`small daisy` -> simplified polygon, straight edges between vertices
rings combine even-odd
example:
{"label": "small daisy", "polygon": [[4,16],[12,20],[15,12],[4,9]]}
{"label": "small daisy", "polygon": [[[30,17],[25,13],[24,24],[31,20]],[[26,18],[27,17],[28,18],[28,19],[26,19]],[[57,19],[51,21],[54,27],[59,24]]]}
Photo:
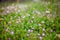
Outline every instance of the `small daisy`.
{"label": "small daisy", "polygon": [[29,29],[28,31],[29,33],[34,31]]}
{"label": "small daisy", "polygon": [[29,32],[31,32],[30,28],[28,31]]}
{"label": "small daisy", "polygon": [[39,32],[38,35],[39,36],[40,36]]}
{"label": "small daisy", "polygon": [[50,11],[46,11],[46,13],[50,13]]}
{"label": "small daisy", "polygon": [[5,12],[10,13],[9,9],[8,11]]}
{"label": "small daisy", "polygon": [[41,23],[45,23],[43,20]]}
{"label": "small daisy", "polygon": [[14,31],[11,31],[12,36],[14,33]]}
{"label": "small daisy", "polygon": [[38,24],[38,26],[41,26],[41,24]]}
{"label": "small daisy", "polygon": [[19,22],[20,21],[16,21],[17,25]]}
{"label": "small daisy", "polygon": [[45,28],[42,28],[43,31],[45,31]]}
{"label": "small daisy", "polygon": [[27,34],[27,36],[30,36],[30,34]]}
{"label": "small daisy", "polygon": [[34,30],[34,28],[31,29]]}
{"label": "small daisy", "polygon": [[34,18],[34,16],[31,17]]}
{"label": "small daisy", "polygon": [[53,32],[52,28],[50,31],[51,32]]}
{"label": "small daisy", "polygon": [[40,38],[39,36],[40,40],[42,40],[42,39],[41,35]]}
{"label": "small daisy", "polygon": [[25,16],[22,16],[22,18],[25,18]]}
{"label": "small daisy", "polygon": [[45,33],[42,33],[42,36],[45,36]]}

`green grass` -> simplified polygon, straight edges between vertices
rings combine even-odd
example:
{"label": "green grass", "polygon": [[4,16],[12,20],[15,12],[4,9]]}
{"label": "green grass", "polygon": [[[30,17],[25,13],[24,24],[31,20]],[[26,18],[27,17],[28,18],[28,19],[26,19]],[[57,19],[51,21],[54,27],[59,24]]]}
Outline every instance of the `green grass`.
{"label": "green grass", "polygon": [[[11,40],[40,40],[40,37],[42,37],[43,40],[56,40],[56,28],[54,26],[56,26],[56,21],[54,21],[55,19],[51,19],[50,21],[47,17],[46,15],[45,16],[42,16],[42,14],[45,14],[46,9],[49,8],[50,6],[48,7],[48,5],[43,5],[39,3],[33,3],[31,4],[32,6],[31,7],[28,7],[27,11],[22,11],[22,12],[19,12],[16,14],[16,12],[14,12],[7,15],[1,15],[1,17],[0,17],[0,40],[8,40],[8,39],[11,39]],[[33,13],[34,10],[36,10],[42,13],[41,14],[38,14],[35,12]],[[28,30],[31,30],[32,32],[28,32]],[[30,16],[27,16],[27,14],[30,14]],[[42,30],[44,28],[46,29],[44,31]],[[45,35],[42,35],[43,33],[45,33]],[[32,15],[34,18],[32,18]],[[52,30],[53,32],[50,32]],[[51,10],[52,8],[50,8]],[[51,21],[51,20],[53,20]],[[35,28],[33,29],[33,28]],[[11,32],[13,32],[11,33]],[[40,34],[38,35],[38,34]],[[24,17],[24,18],[23,17]],[[52,22],[53,21],[53,22]],[[40,26],[39,26],[40,25]],[[28,36],[27,36],[28,35]]]}

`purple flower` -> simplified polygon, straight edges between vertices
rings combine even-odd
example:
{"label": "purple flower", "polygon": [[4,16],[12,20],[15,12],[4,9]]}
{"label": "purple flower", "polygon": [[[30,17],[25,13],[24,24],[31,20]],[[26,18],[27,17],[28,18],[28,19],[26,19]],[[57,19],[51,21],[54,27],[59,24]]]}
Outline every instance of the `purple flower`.
{"label": "purple flower", "polygon": [[11,31],[12,36],[14,33],[14,31]]}
{"label": "purple flower", "polygon": [[53,32],[52,28],[50,31],[51,32]]}
{"label": "purple flower", "polygon": [[41,35],[40,38],[39,36],[40,40],[42,40],[42,39]]}
{"label": "purple flower", "polygon": [[42,28],[43,31],[45,31],[45,28]]}
{"label": "purple flower", "polygon": [[29,33],[34,31],[29,29],[28,31]]}

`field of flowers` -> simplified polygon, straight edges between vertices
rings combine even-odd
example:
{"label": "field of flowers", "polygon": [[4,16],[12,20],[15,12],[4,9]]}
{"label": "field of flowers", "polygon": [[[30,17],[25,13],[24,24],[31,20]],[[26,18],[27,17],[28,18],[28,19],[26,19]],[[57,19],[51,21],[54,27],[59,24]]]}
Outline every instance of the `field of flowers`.
{"label": "field of flowers", "polygon": [[34,3],[36,2],[32,2],[30,3],[26,4],[28,3],[21,4],[23,3],[19,4],[12,4],[11,6],[11,4],[8,6],[0,8],[0,40],[57,40],[57,36],[56,36],[59,29],[56,27],[58,23],[56,20],[56,11],[55,13],[56,9],[56,6],[52,4],[49,3],[51,2],[47,3],[41,2],[43,3],[38,2]]}

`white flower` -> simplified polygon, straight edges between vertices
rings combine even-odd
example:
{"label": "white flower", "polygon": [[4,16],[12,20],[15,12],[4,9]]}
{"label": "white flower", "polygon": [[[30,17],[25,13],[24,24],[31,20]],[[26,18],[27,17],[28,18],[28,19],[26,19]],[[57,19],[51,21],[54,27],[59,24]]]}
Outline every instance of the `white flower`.
{"label": "white flower", "polygon": [[38,24],[38,26],[41,26],[41,24]]}
{"label": "white flower", "polygon": [[30,28],[28,31],[29,32],[31,32]]}
{"label": "white flower", "polygon": [[27,34],[27,36],[30,36],[30,34]]}
{"label": "white flower", "polygon": [[39,32],[38,35],[39,36],[40,36]]}
{"label": "white flower", "polygon": [[46,11],[46,13],[50,13],[50,11]]}
{"label": "white flower", "polygon": [[11,31],[12,36],[14,33],[14,31]]}
{"label": "white flower", "polygon": [[16,21],[17,25],[19,22],[20,21]]}
{"label": "white flower", "polygon": [[8,10],[5,12],[10,13],[10,11]]}
{"label": "white flower", "polygon": [[34,18],[34,16],[31,17]]}
{"label": "white flower", "polygon": [[42,40],[42,39],[41,35],[40,38],[39,36],[40,40]]}
{"label": "white flower", "polygon": [[31,29],[34,30],[34,28]]}
{"label": "white flower", "polygon": [[45,33],[42,33],[42,36],[45,36]]}
{"label": "white flower", "polygon": [[45,28],[42,28],[43,31],[45,31]]}
{"label": "white flower", "polygon": [[29,33],[34,31],[29,29],[28,31]]}
{"label": "white flower", "polygon": [[52,28],[50,31],[51,32],[53,32]]}
{"label": "white flower", "polygon": [[41,23],[45,23],[43,20]]}
{"label": "white flower", "polygon": [[25,18],[25,16],[22,16],[22,18]]}

